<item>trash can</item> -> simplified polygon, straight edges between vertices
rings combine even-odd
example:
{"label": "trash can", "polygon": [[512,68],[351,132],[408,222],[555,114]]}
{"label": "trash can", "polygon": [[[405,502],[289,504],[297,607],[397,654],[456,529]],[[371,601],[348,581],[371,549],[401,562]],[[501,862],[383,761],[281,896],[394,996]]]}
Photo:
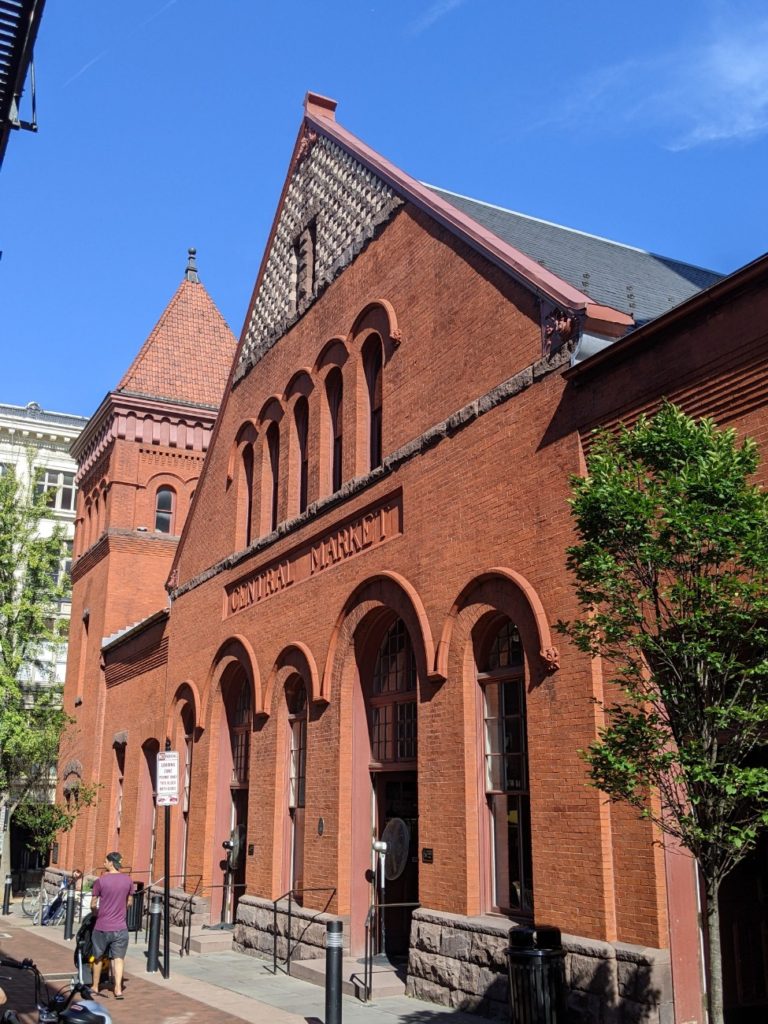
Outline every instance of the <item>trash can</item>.
{"label": "trash can", "polygon": [[127,930],[136,932],[141,931],[144,906],[144,882],[136,882],[134,891],[132,904],[127,913]]}
{"label": "trash can", "polygon": [[510,1024],[566,1024],[565,952],[562,948],[560,930],[551,926],[533,926],[513,927],[509,933],[510,946],[506,949],[510,992]]}

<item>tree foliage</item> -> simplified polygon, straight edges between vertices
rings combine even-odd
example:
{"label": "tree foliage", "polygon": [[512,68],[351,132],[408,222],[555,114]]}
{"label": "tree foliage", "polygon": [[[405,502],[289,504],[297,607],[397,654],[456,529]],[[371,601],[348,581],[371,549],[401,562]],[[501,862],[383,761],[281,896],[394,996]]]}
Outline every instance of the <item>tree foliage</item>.
{"label": "tree foliage", "polygon": [[667,403],[654,418],[643,417],[631,428],[597,435],[589,453],[587,476],[574,479],[571,505],[580,542],[568,549],[568,566],[573,574],[583,615],[577,622],[559,624],[581,650],[602,659],[609,684],[619,684],[621,696],[605,708],[607,725],[585,754],[592,783],[614,800],[626,801],[692,852],[699,864],[714,915],[720,881],[755,845],[759,833],[768,825],[768,769],[759,754],[768,740],[768,495],[752,480],[760,461],[754,440],[738,441],[733,430],[719,430],[710,419],[695,421]]}
{"label": "tree foliage", "polygon": [[[29,475],[17,475],[14,466],[3,466],[0,480],[0,795],[6,832],[12,815],[21,805],[28,809],[48,800],[57,758],[60,737],[67,720],[61,704],[61,692],[52,675],[56,651],[64,641],[59,614],[60,603],[68,596],[69,580],[61,568],[67,551],[63,529],[59,523],[46,530],[42,521],[50,517],[49,492],[40,487],[40,475],[31,465]],[[8,842],[3,845],[3,859],[7,870]]]}

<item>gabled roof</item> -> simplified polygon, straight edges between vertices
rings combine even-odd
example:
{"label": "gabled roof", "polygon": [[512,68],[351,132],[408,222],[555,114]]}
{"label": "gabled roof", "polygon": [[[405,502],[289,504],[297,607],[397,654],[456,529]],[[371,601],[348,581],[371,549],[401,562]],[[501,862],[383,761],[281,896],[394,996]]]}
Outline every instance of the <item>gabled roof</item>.
{"label": "gabled roof", "polygon": [[632,315],[638,326],[658,316],[720,280],[723,275],[593,235],[542,220],[432,186],[426,186],[433,192],[577,288],[585,292],[595,301]]}
{"label": "gabled roof", "polygon": [[[619,337],[635,324],[632,315],[594,300],[584,289],[566,280],[391,163],[335,121],[336,101],[309,92],[305,99],[305,112],[243,330],[233,382],[240,381],[332,282],[407,200],[547,302],[582,315],[586,329],[604,337]],[[315,230],[313,271],[315,292],[305,301],[297,303],[294,270],[300,233],[306,230]]]}
{"label": "gabled roof", "polygon": [[133,394],[215,408],[220,404],[236,347],[236,340],[218,309],[203,285],[199,281],[193,263],[194,255],[191,251],[191,260],[184,279],[116,389],[118,393]]}
{"label": "gabled roof", "polygon": [[[305,100],[305,113],[245,323],[233,380],[236,385],[355,257],[405,201],[412,203],[552,306],[580,314],[584,331],[602,344],[652,320],[721,279],[720,274],[602,238],[543,221],[421,183],[380,155],[335,121],[336,101],[309,92]],[[299,236],[310,225],[314,233],[315,294],[299,303],[295,302],[294,266]]]}

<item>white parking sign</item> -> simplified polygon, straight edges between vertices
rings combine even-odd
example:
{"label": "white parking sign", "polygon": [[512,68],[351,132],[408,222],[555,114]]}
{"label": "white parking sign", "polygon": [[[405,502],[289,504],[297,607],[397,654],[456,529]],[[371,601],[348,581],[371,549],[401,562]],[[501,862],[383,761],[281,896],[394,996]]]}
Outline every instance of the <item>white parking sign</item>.
{"label": "white parking sign", "polygon": [[178,751],[162,751],[157,753],[156,806],[172,806],[179,803],[179,756]]}

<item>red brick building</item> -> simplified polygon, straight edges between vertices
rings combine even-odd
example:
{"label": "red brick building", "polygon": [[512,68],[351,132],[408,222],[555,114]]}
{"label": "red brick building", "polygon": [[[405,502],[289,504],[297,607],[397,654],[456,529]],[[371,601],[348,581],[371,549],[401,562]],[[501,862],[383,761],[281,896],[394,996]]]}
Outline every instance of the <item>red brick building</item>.
{"label": "red brick building", "polygon": [[[237,352],[200,285],[186,281],[116,393],[109,395],[77,445],[82,483],[66,705],[78,722],[62,759],[64,783],[99,780],[103,795],[62,842],[65,866],[99,864],[106,848],[119,848],[136,871],[158,878],[161,832],[155,828],[153,758],[168,737],[186,765],[181,807],[172,810],[171,881],[235,921],[236,945],[271,954],[273,901],[294,888],[305,928],[296,956],[318,955],[322,937],[314,918],[324,909],[344,917],[351,952],[362,953],[376,882],[373,839],[387,838],[386,901],[420,906],[389,911],[374,938],[390,956],[407,962],[409,992],[453,1005],[500,1012],[506,997],[503,951],[510,920],[551,921],[566,933],[571,1004],[584,1020],[702,1021],[693,870],[685,855],[665,849],[651,829],[589,788],[578,752],[597,735],[601,669],[553,635],[552,622],[577,614],[563,553],[573,534],[568,512],[569,475],[583,470],[583,441],[592,429],[655,406],[663,395],[764,438],[766,264],[762,261],[728,278],[430,188],[408,177],[338,125],[333,101],[310,95]],[[222,842],[238,845],[234,879],[225,878]],[[224,397],[211,439],[208,435],[219,395]]]}

